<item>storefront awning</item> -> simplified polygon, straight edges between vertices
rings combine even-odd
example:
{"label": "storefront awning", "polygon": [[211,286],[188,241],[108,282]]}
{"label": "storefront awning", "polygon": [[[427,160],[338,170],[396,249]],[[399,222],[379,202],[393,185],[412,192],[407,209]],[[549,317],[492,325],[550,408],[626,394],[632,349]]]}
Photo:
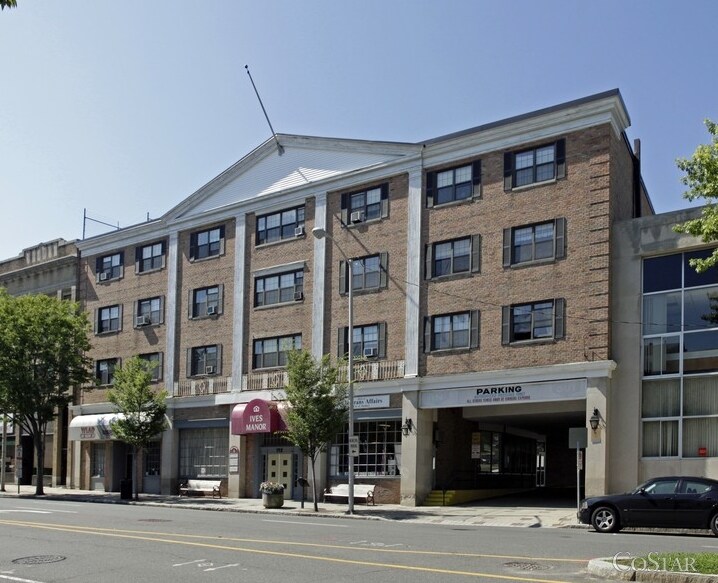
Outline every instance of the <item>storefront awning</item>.
{"label": "storefront awning", "polygon": [[107,414],[86,415],[82,415],[75,417],[70,421],[68,435],[68,439],[72,441],[98,441],[115,439],[110,426],[111,420],[118,419],[125,417],[120,413],[105,413]]}
{"label": "storefront awning", "polygon": [[279,412],[278,402],[255,399],[245,404],[239,404],[234,407],[231,416],[231,433],[234,435],[241,435],[259,433],[274,433],[278,431],[286,430],[286,426]]}

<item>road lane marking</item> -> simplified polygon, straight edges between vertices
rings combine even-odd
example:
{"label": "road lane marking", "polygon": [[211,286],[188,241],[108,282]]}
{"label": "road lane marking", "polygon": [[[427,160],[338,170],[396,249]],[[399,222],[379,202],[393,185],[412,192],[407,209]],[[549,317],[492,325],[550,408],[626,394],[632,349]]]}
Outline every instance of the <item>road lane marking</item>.
{"label": "road lane marking", "polygon": [[[77,511],[63,510],[54,509],[50,509],[50,510],[44,512],[53,513],[72,513],[77,514],[78,512]],[[35,511],[34,508],[24,507],[16,507],[19,509]]]}
{"label": "road lane marking", "polygon": [[195,560],[183,563],[175,564],[172,565],[172,567],[178,567],[199,563],[206,561],[206,559],[197,559],[199,560]]}
{"label": "road lane marking", "polygon": [[207,568],[209,569],[204,569],[205,572],[214,571],[225,568],[234,567],[236,567],[240,565],[240,563],[233,563],[235,564],[230,564],[217,567]]}
{"label": "road lane marking", "polygon": [[51,514],[51,511],[46,511],[27,509],[0,509],[0,513],[23,513],[46,514]]}
{"label": "road lane marking", "polygon": [[21,583],[44,583],[42,582],[36,581],[22,578],[16,577],[0,574],[0,579],[4,579],[6,580],[13,581]]}
{"label": "road lane marking", "polygon": [[[158,537],[172,537],[171,533],[152,536],[144,536],[125,534],[109,529],[98,529],[92,530],[88,527],[77,528],[68,526],[0,520],[0,524],[54,531],[67,532],[133,540],[141,540],[162,543],[247,553],[258,555],[265,555],[316,561],[387,569],[473,577],[477,577],[533,583],[567,583],[567,581],[550,579],[502,575],[491,573],[464,571],[434,567],[425,567],[392,563],[383,563],[372,561],[348,559],[296,553],[289,553],[285,551],[274,551],[188,541],[176,540]],[[339,548],[329,545],[325,545],[331,548]],[[357,547],[348,547],[353,550]],[[379,549],[371,549],[375,552]]]}
{"label": "road lane marking", "polygon": [[275,523],[297,524],[304,525],[325,527],[348,528],[350,527],[347,525],[323,524],[321,523],[311,523],[299,521],[280,520],[276,520],[262,519],[264,522]]}

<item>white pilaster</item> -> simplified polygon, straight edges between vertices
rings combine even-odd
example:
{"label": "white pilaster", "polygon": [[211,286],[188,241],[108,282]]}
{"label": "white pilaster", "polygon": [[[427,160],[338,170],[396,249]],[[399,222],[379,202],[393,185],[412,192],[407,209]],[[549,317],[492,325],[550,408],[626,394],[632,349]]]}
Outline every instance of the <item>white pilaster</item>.
{"label": "white pilaster", "polygon": [[415,166],[409,170],[408,193],[407,259],[406,312],[405,345],[405,377],[418,377],[419,358],[420,318],[421,251],[422,197],[422,166]]}
{"label": "white pilaster", "polygon": [[[312,330],[311,353],[315,359],[321,358],[325,352],[323,342],[324,336],[325,314],[326,259],[326,252],[327,238],[320,239],[314,238],[314,258],[312,300],[313,321]],[[314,224],[315,228],[327,229],[327,193],[316,194],[315,203],[315,213]]]}
{"label": "white pilaster", "polygon": [[175,231],[170,234],[169,238],[166,263],[168,268],[167,287],[165,306],[166,348],[164,359],[164,372],[165,386],[169,394],[173,394],[176,368],[178,360],[178,354],[176,345],[177,323],[177,313],[179,254],[179,233]]}
{"label": "white pilaster", "polygon": [[246,276],[245,272],[246,238],[246,213],[241,213],[235,216],[235,251],[233,312],[234,316],[233,325],[232,356],[232,390],[237,391],[241,390],[242,377],[244,370],[243,349],[244,341],[244,318],[245,284]]}

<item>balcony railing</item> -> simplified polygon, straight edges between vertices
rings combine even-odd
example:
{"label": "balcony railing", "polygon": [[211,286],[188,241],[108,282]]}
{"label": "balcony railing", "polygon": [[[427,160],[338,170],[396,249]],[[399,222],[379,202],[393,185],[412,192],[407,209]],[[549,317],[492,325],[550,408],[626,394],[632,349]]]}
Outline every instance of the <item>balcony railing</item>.
{"label": "balcony railing", "polygon": [[[405,363],[402,359],[398,361],[361,361],[353,364],[355,382],[369,382],[403,378],[405,373]],[[241,390],[246,391],[281,389],[287,386],[288,378],[286,370],[275,370],[261,373],[250,373],[243,376]],[[347,382],[347,365],[339,367],[338,376],[340,382]]]}
{"label": "balcony railing", "polygon": [[173,394],[174,397],[188,397],[221,394],[230,392],[232,387],[232,377],[209,377],[201,379],[188,379],[175,382]]}

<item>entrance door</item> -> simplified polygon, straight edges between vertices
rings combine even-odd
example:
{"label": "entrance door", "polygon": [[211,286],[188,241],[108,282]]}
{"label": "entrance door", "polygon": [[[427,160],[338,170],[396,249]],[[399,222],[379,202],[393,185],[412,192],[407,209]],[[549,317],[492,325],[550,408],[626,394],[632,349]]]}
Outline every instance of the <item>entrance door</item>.
{"label": "entrance door", "polygon": [[544,487],[546,478],[546,444],[542,441],[537,441],[536,446],[536,481],[535,483],[537,487]]}
{"label": "entrance door", "polygon": [[293,455],[290,453],[271,453],[267,455],[267,480],[280,483],[284,485],[284,496],[288,499],[292,499],[293,473],[293,469],[292,465]]}
{"label": "entrance door", "polygon": [[90,489],[105,491],[105,486],[104,482],[105,474],[105,442],[98,442],[96,443],[91,443],[90,450]]}

